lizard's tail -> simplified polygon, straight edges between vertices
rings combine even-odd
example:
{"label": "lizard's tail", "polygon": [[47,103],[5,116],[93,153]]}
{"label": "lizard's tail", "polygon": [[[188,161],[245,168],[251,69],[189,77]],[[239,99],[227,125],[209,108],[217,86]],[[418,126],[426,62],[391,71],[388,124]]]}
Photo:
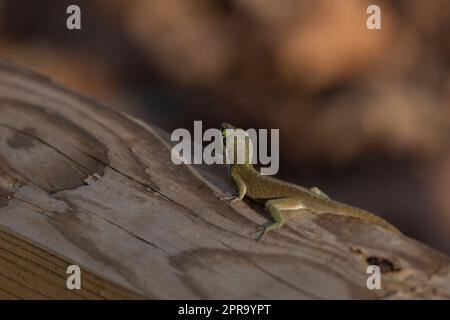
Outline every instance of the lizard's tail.
{"label": "lizard's tail", "polygon": [[352,209],[350,210],[349,211],[350,215],[355,217],[360,218],[364,217],[365,219],[374,223],[386,229],[397,233],[401,233],[401,231],[384,219],[379,216],[362,209],[352,207],[348,207]]}

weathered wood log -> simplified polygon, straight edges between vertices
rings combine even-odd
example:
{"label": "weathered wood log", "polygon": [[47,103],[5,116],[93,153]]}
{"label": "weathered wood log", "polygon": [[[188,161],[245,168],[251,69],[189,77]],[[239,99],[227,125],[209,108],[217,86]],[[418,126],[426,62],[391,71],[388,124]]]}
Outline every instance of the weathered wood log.
{"label": "weathered wood log", "polygon": [[[245,201],[234,205],[218,199],[234,189],[225,174],[225,168],[178,165],[172,164],[167,136],[156,129],[55,84],[50,79],[1,61],[0,66],[0,298],[335,298],[450,298],[450,258],[406,236],[392,233],[359,219],[300,211],[289,213],[286,226],[270,235],[262,242],[255,241],[255,227],[266,222],[269,218],[262,208]],[[80,265],[82,272],[82,290],[68,290],[66,286],[68,264]],[[368,264],[379,264],[382,270],[381,290],[369,290],[366,285]]]}

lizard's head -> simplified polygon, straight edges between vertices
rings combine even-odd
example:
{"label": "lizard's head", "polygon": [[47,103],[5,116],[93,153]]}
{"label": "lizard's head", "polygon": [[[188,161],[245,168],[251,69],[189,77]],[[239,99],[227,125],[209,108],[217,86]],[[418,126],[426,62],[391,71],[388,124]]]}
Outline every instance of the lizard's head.
{"label": "lizard's head", "polygon": [[248,133],[242,129],[237,128],[228,123],[222,123],[221,127],[224,140],[225,151],[225,155],[227,159],[227,163],[238,164],[250,164],[252,159],[253,149],[252,142]]}

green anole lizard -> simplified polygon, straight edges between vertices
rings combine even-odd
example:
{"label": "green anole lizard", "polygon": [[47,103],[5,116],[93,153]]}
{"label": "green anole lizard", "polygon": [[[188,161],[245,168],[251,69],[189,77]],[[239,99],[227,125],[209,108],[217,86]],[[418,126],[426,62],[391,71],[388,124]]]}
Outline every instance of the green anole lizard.
{"label": "green anole lizard", "polygon": [[[246,196],[254,201],[264,204],[266,209],[272,217],[274,222],[258,227],[259,235],[258,239],[262,239],[267,232],[281,228],[284,223],[283,211],[305,209],[317,214],[326,213],[348,216],[359,218],[369,221],[391,231],[400,232],[398,229],[380,217],[369,212],[349,205],[332,200],[324,193],[316,187],[310,189],[290,183],[265,175],[261,175],[259,171],[254,168],[252,164],[252,152],[253,148],[251,140],[248,134],[241,130],[241,134],[237,134],[236,128],[226,122],[222,124],[223,135],[225,140],[225,154],[231,161],[231,165],[228,167],[231,178],[238,190],[238,196],[224,197],[222,199],[231,199],[233,203],[241,200]],[[240,151],[246,157],[238,164],[237,158]],[[230,143],[232,138],[235,143]]]}

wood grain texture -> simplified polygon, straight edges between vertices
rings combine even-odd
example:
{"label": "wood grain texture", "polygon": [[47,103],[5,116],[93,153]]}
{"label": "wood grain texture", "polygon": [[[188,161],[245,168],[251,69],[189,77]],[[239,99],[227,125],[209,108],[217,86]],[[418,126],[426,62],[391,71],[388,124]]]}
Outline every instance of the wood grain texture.
{"label": "wood grain texture", "polygon": [[[55,84],[50,79],[1,61],[0,66],[0,298],[91,298],[95,299],[146,298],[252,298],[298,299],[304,298],[450,298],[450,258],[406,236],[394,234],[361,220],[325,214],[318,216],[304,210],[290,213],[285,228],[270,234],[264,242],[255,242],[255,228],[269,220],[263,209],[246,201],[233,205],[218,198],[233,190],[222,167],[174,165],[171,161],[167,136],[156,129]],[[65,286],[67,264],[78,264],[83,271],[82,291],[68,291]],[[368,264],[379,264],[382,269],[382,290],[368,290],[366,286]]]}

